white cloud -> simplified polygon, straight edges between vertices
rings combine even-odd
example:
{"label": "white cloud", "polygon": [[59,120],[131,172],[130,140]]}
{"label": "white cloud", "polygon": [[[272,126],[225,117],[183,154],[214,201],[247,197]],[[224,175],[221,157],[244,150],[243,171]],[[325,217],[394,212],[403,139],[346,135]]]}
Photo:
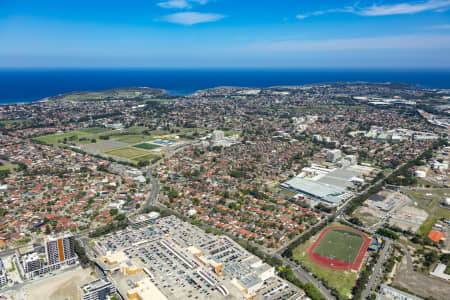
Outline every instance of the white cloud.
{"label": "white cloud", "polygon": [[311,16],[316,16],[323,15],[329,13],[354,13],[355,11],[354,7],[344,7],[346,8],[338,9],[332,9],[320,11],[316,11],[311,13],[305,14],[300,14],[295,17],[298,19],[303,19],[307,18]]}
{"label": "white cloud", "polygon": [[404,3],[383,5],[379,5],[375,4],[371,6],[367,7],[358,7],[358,4],[341,9],[331,9],[322,11],[318,11],[310,13],[297,15],[297,19],[304,19],[311,16],[315,16],[322,15],[328,13],[352,13],[364,16],[371,16],[369,17],[378,16],[398,15],[405,14],[414,14],[426,11],[445,12],[450,6],[450,0],[428,0],[412,3]]}
{"label": "white cloud", "polygon": [[176,13],[168,15],[162,18],[162,20],[167,22],[185,25],[192,25],[200,23],[211,22],[217,21],[225,17],[224,15],[218,14],[207,13],[191,12],[183,12],[179,13]]}
{"label": "white cloud", "polygon": [[161,2],[157,3],[158,6],[165,8],[178,8],[178,9],[190,7],[189,3],[185,0],[169,0],[171,1]]}
{"label": "white cloud", "polygon": [[450,29],[450,24],[441,24],[443,25],[438,25],[432,26],[429,28],[434,29]]}
{"label": "white cloud", "polygon": [[413,14],[426,11],[440,9],[450,6],[450,0],[429,0],[422,2],[417,2],[412,4],[408,3],[402,3],[391,5],[374,5],[370,7],[361,9],[358,13],[365,16],[383,16],[390,15],[409,14]]}
{"label": "white cloud", "polygon": [[259,49],[268,51],[285,52],[316,51],[330,51],[353,50],[367,50],[390,49],[450,49],[450,35],[445,35],[412,35],[390,36],[365,38],[343,39],[319,40],[290,40],[261,44],[254,44],[250,46],[250,49]]}
{"label": "white cloud", "polygon": [[166,1],[157,3],[158,6],[165,8],[172,9],[172,8],[176,9],[191,8],[191,3],[196,3],[202,5],[206,5],[204,4],[208,3],[208,0],[170,0]]}

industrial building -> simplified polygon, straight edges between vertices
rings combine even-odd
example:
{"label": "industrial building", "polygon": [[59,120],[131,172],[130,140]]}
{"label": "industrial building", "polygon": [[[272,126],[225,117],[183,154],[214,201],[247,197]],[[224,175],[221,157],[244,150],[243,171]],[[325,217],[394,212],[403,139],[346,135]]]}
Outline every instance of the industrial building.
{"label": "industrial building", "polygon": [[326,204],[330,206],[337,206],[347,199],[351,194],[344,188],[329,184],[319,182],[304,178],[295,177],[290,180],[280,185],[283,188],[289,190],[295,193],[299,193],[316,199],[322,201]]}
{"label": "industrial building", "polygon": [[365,181],[363,177],[372,173],[374,169],[370,167],[355,165],[356,161],[355,156],[349,156],[341,160],[346,166],[341,168],[335,167],[324,167],[313,163],[310,167],[303,168],[300,174],[280,185],[281,188],[285,189],[297,194],[319,201],[328,206],[338,206],[353,195],[351,189],[355,186],[363,184]]}

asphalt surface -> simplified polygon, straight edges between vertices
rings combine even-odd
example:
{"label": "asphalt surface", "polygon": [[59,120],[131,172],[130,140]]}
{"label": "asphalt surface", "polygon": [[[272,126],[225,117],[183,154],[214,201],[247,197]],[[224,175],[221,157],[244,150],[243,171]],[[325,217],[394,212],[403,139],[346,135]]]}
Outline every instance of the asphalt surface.
{"label": "asphalt surface", "polygon": [[370,295],[371,291],[376,287],[377,283],[377,276],[381,274],[382,268],[384,264],[387,259],[392,248],[393,242],[391,239],[385,238],[385,240],[384,247],[381,249],[378,260],[371,275],[367,284],[361,296],[361,299],[367,299]]}
{"label": "asphalt surface", "polygon": [[154,205],[158,199],[159,192],[160,190],[160,186],[159,181],[155,178],[154,178],[152,174],[153,172],[153,168],[148,168],[147,171],[147,177],[150,178],[151,190],[149,195],[148,196],[144,205],[144,209],[150,207]]}
{"label": "asphalt surface", "polygon": [[314,285],[321,293],[327,300],[332,300],[336,299],[322,283],[311,275],[299,265],[288,260],[285,260],[292,269],[296,277],[300,280],[305,283],[310,283]]}

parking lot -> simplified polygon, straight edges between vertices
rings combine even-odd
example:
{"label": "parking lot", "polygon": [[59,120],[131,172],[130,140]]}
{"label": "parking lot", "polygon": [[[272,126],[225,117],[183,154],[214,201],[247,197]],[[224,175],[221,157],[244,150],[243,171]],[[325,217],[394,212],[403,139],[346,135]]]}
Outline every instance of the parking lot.
{"label": "parking lot", "polygon": [[286,299],[301,292],[280,278],[273,276],[266,280],[259,278],[263,272],[270,271],[271,267],[262,263],[259,258],[255,257],[226,236],[215,236],[204,232],[199,228],[184,222],[172,216],[156,220],[150,226],[139,229],[127,229],[95,240],[96,250],[104,256],[118,251],[123,252],[129,266],[145,269],[141,274],[135,274],[127,276],[120,272],[115,272],[111,276],[117,287],[123,294],[136,286],[136,282],[145,277],[150,279],[155,286],[169,299],[227,299],[242,298],[244,293],[242,287],[233,283],[238,280],[248,284],[253,284],[262,290],[255,295],[260,299]]}
{"label": "parking lot", "polygon": [[278,278],[274,277],[266,281],[263,288],[260,291],[257,299],[272,300],[293,299],[297,299],[305,294],[302,292],[298,292],[294,289],[286,282]]}

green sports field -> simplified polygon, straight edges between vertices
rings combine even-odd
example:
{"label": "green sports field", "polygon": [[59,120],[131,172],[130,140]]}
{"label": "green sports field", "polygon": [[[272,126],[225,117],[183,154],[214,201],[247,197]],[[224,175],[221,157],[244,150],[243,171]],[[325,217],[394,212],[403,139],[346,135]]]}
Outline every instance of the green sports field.
{"label": "green sports field", "polygon": [[336,228],[328,231],[321,239],[319,243],[316,247],[313,252],[322,256],[331,257],[339,260],[344,262],[353,263],[355,260],[364,242],[364,238],[359,234],[355,232],[348,230]]}
{"label": "green sports field", "polygon": [[153,144],[147,143],[143,143],[136,145],[133,147],[142,148],[140,149],[150,150],[160,148],[161,146]]}
{"label": "green sports field", "polygon": [[138,148],[130,147],[122,147],[124,148],[120,148],[109,151],[103,152],[106,154],[123,158],[132,160],[137,158],[141,156],[145,156],[151,154],[153,154],[152,153],[145,150],[142,150]]}

